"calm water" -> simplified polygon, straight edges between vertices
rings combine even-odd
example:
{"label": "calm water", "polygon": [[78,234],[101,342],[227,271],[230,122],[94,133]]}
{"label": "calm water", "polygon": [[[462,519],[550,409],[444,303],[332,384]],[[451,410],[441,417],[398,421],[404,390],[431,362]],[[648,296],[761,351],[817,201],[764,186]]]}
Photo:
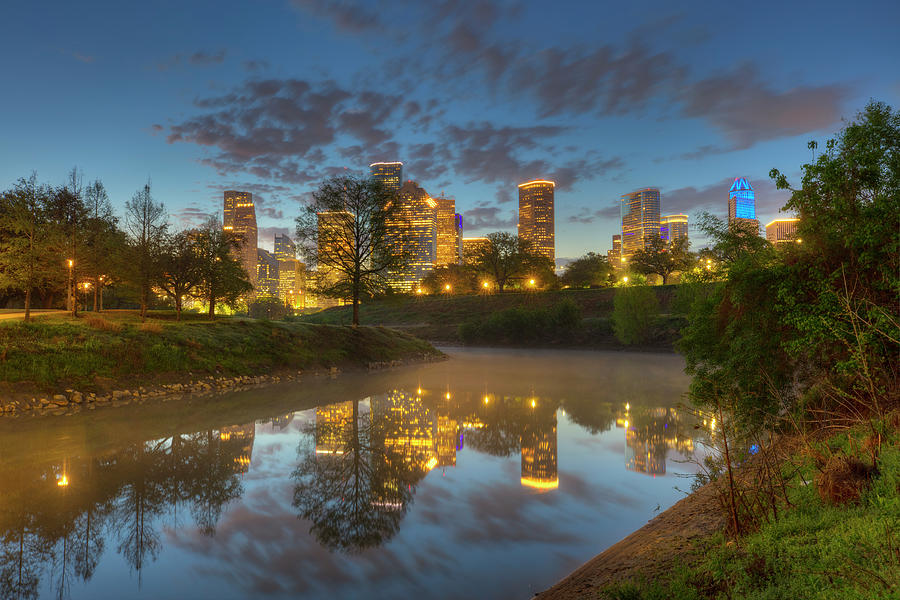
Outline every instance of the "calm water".
{"label": "calm water", "polygon": [[680,357],[669,355],[556,351],[450,350],[451,361],[375,374],[319,378],[210,399],[103,410],[58,419],[0,420],[0,598],[500,598],[526,598],[545,588],[679,499],[689,482],[675,476],[694,470],[682,461],[693,454],[697,432],[691,417],[675,408],[688,384]]}

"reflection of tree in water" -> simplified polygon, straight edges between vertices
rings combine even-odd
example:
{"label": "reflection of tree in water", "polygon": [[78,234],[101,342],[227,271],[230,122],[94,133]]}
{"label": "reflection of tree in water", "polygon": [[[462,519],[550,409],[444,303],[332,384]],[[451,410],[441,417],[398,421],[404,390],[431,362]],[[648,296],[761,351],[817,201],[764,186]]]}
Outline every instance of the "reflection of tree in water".
{"label": "reflection of tree in water", "polygon": [[388,446],[385,441],[401,425],[391,420],[391,414],[378,414],[374,409],[367,418],[361,417],[359,401],[355,400],[318,409],[316,425],[302,441],[298,450],[301,460],[292,474],[295,483],[293,504],[298,510],[300,518],[312,521],[311,532],[323,546],[343,552],[356,552],[382,544],[395,535],[412,499],[414,486],[425,474],[421,465],[408,462],[402,452]]}
{"label": "reflection of tree in water", "polygon": [[29,599],[38,597],[42,578],[51,577],[52,590],[58,598],[67,597],[73,580],[91,580],[105,549],[106,536],[116,536],[117,550],[139,575],[147,561],[157,557],[161,548],[159,529],[165,508],[189,501],[199,529],[207,534],[213,531],[225,504],[241,495],[242,489],[239,474],[246,471],[253,434],[252,425],[225,429],[241,432],[226,441],[218,430],[134,444],[100,456],[69,459],[60,464],[25,466],[0,464],[0,590],[1,599]]}

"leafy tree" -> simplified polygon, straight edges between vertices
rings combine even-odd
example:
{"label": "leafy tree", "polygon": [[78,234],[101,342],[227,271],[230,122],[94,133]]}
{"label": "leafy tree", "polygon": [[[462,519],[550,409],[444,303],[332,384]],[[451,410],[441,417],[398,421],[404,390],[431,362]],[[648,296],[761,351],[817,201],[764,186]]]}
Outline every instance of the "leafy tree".
{"label": "leafy tree", "polygon": [[567,265],[561,279],[562,286],[578,288],[585,288],[606,285],[613,270],[608,263],[607,258],[594,252],[590,252],[585,255],[571,262]]}
{"label": "leafy tree", "polygon": [[156,203],[152,197],[149,181],[145,186],[136,192],[131,200],[126,203],[126,213],[125,222],[129,243],[128,278],[139,288],[140,312],[141,319],[145,319],[152,288],[159,278],[159,260],[168,227],[165,210],[162,203]]}
{"label": "leafy tree", "polygon": [[25,321],[29,319],[32,303],[32,294],[35,289],[43,289],[58,283],[58,278],[54,274],[61,273],[64,266],[48,246],[47,239],[51,233],[47,215],[50,192],[49,187],[37,184],[37,174],[33,174],[27,179],[20,179],[13,189],[3,194],[0,210],[0,281],[4,285],[24,292]]}
{"label": "leafy tree", "polygon": [[177,321],[181,319],[183,300],[186,296],[192,295],[203,279],[203,264],[199,255],[196,242],[198,236],[192,232],[183,231],[167,237],[161,250],[157,285],[174,303],[176,309]]}
{"label": "leafy tree", "polygon": [[84,200],[86,215],[84,222],[84,249],[82,253],[84,258],[81,271],[92,284],[93,292],[93,308],[95,312],[102,309],[102,289],[116,279],[116,274],[122,270],[123,252],[127,245],[127,240],[122,231],[118,229],[118,220],[115,216],[105,188],[101,181],[95,180],[84,188]]}
{"label": "leafy tree", "polygon": [[633,254],[629,262],[629,266],[636,271],[645,274],[658,274],[662,279],[663,286],[667,283],[667,279],[672,273],[686,269],[693,265],[694,257],[688,250],[689,242],[687,238],[681,237],[671,242],[664,240],[658,235],[653,235],[650,239],[646,248],[640,249]]}
{"label": "leafy tree", "polygon": [[474,293],[480,289],[476,274],[473,269],[466,265],[449,264],[437,267],[427,274],[421,283],[423,289],[435,294],[444,293],[446,286],[450,284],[450,290],[454,293]]}
{"label": "leafy tree", "polygon": [[242,296],[252,291],[252,285],[236,256],[241,244],[239,238],[229,232],[224,231],[217,216],[209,218],[195,234],[195,248],[200,266],[200,283],[195,289],[195,295],[208,303],[208,315],[214,318],[216,302],[221,302],[229,306],[235,306]]}
{"label": "leafy tree", "polygon": [[552,261],[535,252],[531,243],[507,232],[497,232],[486,235],[490,243],[479,246],[469,261],[477,273],[488,277],[495,282],[500,293],[514,281],[528,276],[538,278],[543,282],[554,281]]}
{"label": "leafy tree", "polygon": [[390,250],[394,241],[389,234],[388,220],[401,209],[391,191],[376,179],[347,176],[340,176],[326,180],[312,196],[312,201],[306,205],[296,221],[296,232],[300,250],[308,264],[317,266],[319,274],[319,293],[330,297],[349,298],[353,306],[353,326],[359,325],[359,298],[384,290],[384,276],[389,269],[404,263],[404,256]]}
{"label": "leafy tree", "polygon": [[57,230],[57,235],[51,239],[57,243],[63,261],[72,261],[69,271],[69,277],[66,285],[68,302],[72,303],[67,308],[77,317],[77,307],[75,286],[82,268],[80,252],[84,239],[84,223],[87,217],[87,211],[84,201],[84,192],[81,173],[74,167],[69,173],[65,184],[55,189],[49,199],[48,213]]}
{"label": "leafy tree", "polygon": [[646,286],[629,286],[617,290],[614,299],[614,307],[612,315],[613,329],[616,336],[623,344],[630,345],[643,343],[649,339],[653,324],[658,315],[659,307],[656,293],[652,287]]}

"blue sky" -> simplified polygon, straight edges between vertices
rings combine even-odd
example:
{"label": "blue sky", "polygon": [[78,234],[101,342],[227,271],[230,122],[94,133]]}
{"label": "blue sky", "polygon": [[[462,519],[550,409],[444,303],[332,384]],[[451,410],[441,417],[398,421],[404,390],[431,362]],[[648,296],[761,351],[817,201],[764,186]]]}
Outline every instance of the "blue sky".
{"label": "blue sky", "polygon": [[892,1],[828,2],[642,2],[390,1],[260,0],[253,2],[82,2],[6,3],[2,10],[6,51],[0,57],[5,83],[0,100],[0,186],[5,188],[34,169],[44,181],[60,185],[71,166],[79,166],[87,180],[103,179],[118,210],[149,177],[177,227],[190,226],[221,207],[222,189],[253,190],[257,202],[261,246],[270,248],[274,233],[291,231],[300,203],[322,178],[344,170],[363,171],[372,160],[403,160],[405,176],[433,193],[455,196],[467,236],[515,227],[516,183],[538,177],[556,180],[557,257],[575,257],[589,250],[605,252],[619,227],[617,201],[621,194],[645,185],[661,188],[663,213],[726,212],[729,181],[746,175],[756,188],[759,217],[767,223],[786,199],[767,179],[773,166],[797,178],[800,165],[810,159],[807,140],[828,138],[872,98],[899,105],[900,3]]}

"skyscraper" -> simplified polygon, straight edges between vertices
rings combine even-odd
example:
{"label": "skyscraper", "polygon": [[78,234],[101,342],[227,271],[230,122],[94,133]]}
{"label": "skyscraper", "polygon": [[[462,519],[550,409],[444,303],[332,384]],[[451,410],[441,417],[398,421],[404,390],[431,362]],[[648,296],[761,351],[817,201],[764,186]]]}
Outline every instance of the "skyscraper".
{"label": "skyscraper", "polygon": [[437,236],[436,265],[459,264],[459,241],[455,208],[455,199],[447,198],[442,195],[434,199],[437,204]]}
{"label": "skyscraper", "polygon": [[660,237],[667,242],[671,242],[683,238],[688,238],[688,215],[677,214],[675,215],[669,215],[661,217],[660,222]]}
{"label": "skyscraper", "polygon": [[518,185],[519,195],[518,235],[521,239],[531,242],[537,252],[551,260],[555,260],[554,182],[542,180],[529,181]]}
{"label": "skyscraper", "polygon": [[437,252],[437,233],[438,229],[437,204],[426,192],[412,181],[408,181],[401,187],[398,200],[400,204],[399,208],[386,222],[387,236],[392,253],[402,258],[402,263],[387,271],[387,280],[389,287],[402,292],[411,292],[417,287],[426,274],[434,268]]}
{"label": "skyscraper", "polygon": [[457,264],[462,264],[463,258],[463,216],[457,212],[454,217],[456,240]]}
{"label": "skyscraper", "polygon": [[371,176],[377,180],[382,182],[387,188],[394,192],[399,191],[402,185],[402,172],[403,162],[375,162],[370,165]]}
{"label": "skyscraper", "polygon": [[274,241],[274,250],[273,254],[278,258],[296,258],[296,244],[287,235],[275,234]]}
{"label": "skyscraper", "polygon": [[489,238],[485,237],[475,237],[465,238],[462,238],[462,258],[464,263],[469,263],[478,252],[480,248],[489,247],[491,243]]}
{"label": "skyscraper", "polygon": [[258,249],[257,283],[258,281],[257,291],[265,296],[278,297],[278,260],[273,254],[259,247]]}
{"label": "skyscraper", "polygon": [[[355,218],[352,213],[345,211],[326,211],[317,213],[318,229],[318,244],[317,248],[318,262],[316,275],[319,288],[328,288],[334,286],[345,274],[336,267],[342,248],[352,247],[352,227]],[[334,306],[338,304],[338,300],[330,300],[320,297],[319,306]]]}
{"label": "skyscraper", "polygon": [[608,263],[611,267],[616,268],[618,267],[621,261],[622,251],[622,238],[621,234],[616,234],[612,236],[612,248],[607,252]]}
{"label": "skyscraper", "polygon": [[775,245],[785,243],[794,242],[796,237],[796,230],[799,219],[795,218],[788,218],[784,219],[776,219],[765,226],[766,238],[769,242]]}
{"label": "skyscraper", "polygon": [[729,225],[742,227],[758,236],[760,224],[756,216],[755,205],[755,194],[751,185],[747,179],[743,177],[738,177],[734,181],[729,191],[728,211]]}
{"label": "skyscraper", "polygon": [[622,256],[631,257],[637,250],[646,248],[653,236],[659,235],[660,225],[660,194],[658,188],[646,188],[621,196],[620,210],[622,225]]}
{"label": "skyscraper", "polygon": [[258,243],[258,236],[255,209],[251,193],[231,190],[226,190],[224,194],[224,212],[223,229],[236,235],[240,241],[237,257],[254,288],[258,286],[258,255],[257,251]]}

